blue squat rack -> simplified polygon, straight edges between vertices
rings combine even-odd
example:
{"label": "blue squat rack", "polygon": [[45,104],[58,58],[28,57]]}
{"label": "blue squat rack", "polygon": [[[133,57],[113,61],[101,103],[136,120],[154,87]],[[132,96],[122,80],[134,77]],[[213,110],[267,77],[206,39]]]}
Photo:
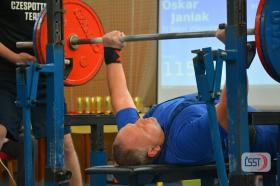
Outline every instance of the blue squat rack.
{"label": "blue squat rack", "polygon": [[47,97],[46,101],[47,105],[47,111],[46,115],[47,123],[47,159],[45,181],[45,186],[64,185],[68,185],[67,181],[71,176],[71,172],[64,169],[64,145],[63,141],[64,137],[64,85],[63,81],[64,75],[64,65],[63,28],[63,4],[61,0],[47,0],[48,37],[46,64],[44,65],[29,63],[25,65],[19,65],[17,69],[17,79],[18,99],[17,103],[23,108],[24,126],[24,145],[25,175],[25,185],[29,186],[33,186],[33,174],[31,130],[30,119],[30,108],[36,104],[36,96],[39,77],[39,73],[43,73],[46,75]]}

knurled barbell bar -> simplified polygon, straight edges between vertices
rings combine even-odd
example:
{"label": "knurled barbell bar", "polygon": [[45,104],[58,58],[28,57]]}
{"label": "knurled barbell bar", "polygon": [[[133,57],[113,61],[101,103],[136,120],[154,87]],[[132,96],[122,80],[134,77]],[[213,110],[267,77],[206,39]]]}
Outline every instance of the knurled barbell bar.
{"label": "knurled barbell bar", "polygon": [[[171,33],[163,33],[157,34],[159,33],[151,34],[147,34],[131,35],[123,36],[119,39],[123,42],[148,41],[155,40],[180,39],[185,38],[198,38],[215,37],[216,31],[200,31],[196,32],[191,32]],[[72,49],[77,49],[79,45],[84,44],[92,44],[103,43],[102,37],[92,38],[80,38],[76,35],[75,34],[71,36],[70,35],[69,41]],[[17,42],[16,44],[17,48],[32,48],[33,46],[33,42]],[[247,32],[248,35],[253,35],[255,34],[255,30],[253,29],[248,29]]]}

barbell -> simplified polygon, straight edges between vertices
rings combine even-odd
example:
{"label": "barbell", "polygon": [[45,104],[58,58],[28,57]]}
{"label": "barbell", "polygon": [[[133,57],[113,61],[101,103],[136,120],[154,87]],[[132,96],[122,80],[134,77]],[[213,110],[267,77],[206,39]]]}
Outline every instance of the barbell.
{"label": "barbell", "polygon": [[[64,0],[64,7],[65,11],[64,18],[64,34],[65,40],[64,49],[65,59],[71,62],[73,67],[65,80],[65,84],[70,85],[79,85],[87,82],[97,73],[102,63],[104,50],[102,37],[104,34],[100,21],[94,11],[86,4],[80,1]],[[256,39],[257,49],[261,61],[264,67],[270,76],[277,81],[280,82],[280,69],[278,61],[280,58],[279,52],[273,52],[275,47],[280,46],[280,36],[278,16],[274,11],[280,11],[280,3],[276,0],[267,1],[261,0],[258,9],[256,19],[256,28],[247,30],[248,35],[255,35]],[[45,63],[46,57],[47,33],[47,20],[46,11],[44,9],[35,23],[33,35],[33,42],[17,42],[16,44],[18,48],[29,48],[33,47],[35,55],[40,63]],[[216,31],[201,31],[199,32],[165,33],[130,35],[121,37],[121,41],[127,42],[158,40],[175,39],[190,38],[215,37]],[[275,27],[274,31],[270,27]]]}

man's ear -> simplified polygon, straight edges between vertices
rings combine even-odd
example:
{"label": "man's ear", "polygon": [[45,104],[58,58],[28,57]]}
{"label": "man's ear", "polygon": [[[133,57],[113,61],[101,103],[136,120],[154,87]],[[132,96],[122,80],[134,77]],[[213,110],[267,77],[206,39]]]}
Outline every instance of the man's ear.
{"label": "man's ear", "polygon": [[154,147],[148,151],[148,157],[152,157],[151,158],[155,157],[160,153],[161,149],[162,148],[158,145]]}

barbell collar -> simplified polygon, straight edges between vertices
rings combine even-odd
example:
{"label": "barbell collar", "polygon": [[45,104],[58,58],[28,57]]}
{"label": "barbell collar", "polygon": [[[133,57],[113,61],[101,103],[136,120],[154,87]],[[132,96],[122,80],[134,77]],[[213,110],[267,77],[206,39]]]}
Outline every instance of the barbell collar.
{"label": "barbell collar", "polygon": [[19,48],[33,48],[33,42],[26,41],[24,42],[16,42],[16,47]]}

